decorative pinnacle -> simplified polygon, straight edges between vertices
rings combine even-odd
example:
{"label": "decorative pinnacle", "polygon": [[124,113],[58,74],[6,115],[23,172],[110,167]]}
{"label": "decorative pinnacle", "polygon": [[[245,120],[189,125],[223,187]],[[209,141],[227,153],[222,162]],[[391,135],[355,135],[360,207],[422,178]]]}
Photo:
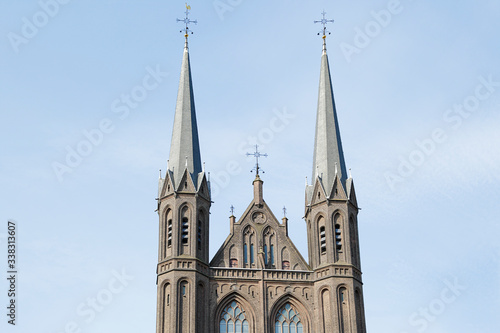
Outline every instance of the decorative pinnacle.
{"label": "decorative pinnacle", "polygon": [[285,217],[286,219],[286,216],[287,210],[285,205],[283,208],[284,219]]}
{"label": "decorative pinnacle", "polygon": [[188,16],[189,16],[189,11],[191,10],[191,6],[186,3],[186,13],[185,11],[186,17],[183,19],[176,19],[177,22],[181,22],[185,23],[185,28],[181,30],[180,31],[180,32],[184,32],[184,35],[186,39],[186,44],[190,32],[192,34],[194,33],[190,30],[188,25],[191,23],[197,24],[197,20],[190,20]]}
{"label": "decorative pinnacle", "polygon": [[234,210],[235,208],[232,204],[230,208],[231,216],[234,216]]}
{"label": "decorative pinnacle", "polygon": [[[258,146],[256,143],[255,148],[255,152],[253,153],[246,153],[246,156],[254,156],[256,159],[256,166],[251,171],[252,173],[255,169],[256,173],[256,174],[258,177],[260,168],[259,165],[259,157],[266,157],[268,156],[267,153],[263,154],[258,151]],[[264,173],[263,169],[262,172]]]}

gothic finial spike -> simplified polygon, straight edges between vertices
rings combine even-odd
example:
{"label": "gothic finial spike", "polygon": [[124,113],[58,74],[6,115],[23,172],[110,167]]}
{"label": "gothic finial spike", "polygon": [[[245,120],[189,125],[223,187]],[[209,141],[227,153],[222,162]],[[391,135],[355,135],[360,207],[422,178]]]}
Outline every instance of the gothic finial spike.
{"label": "gothic finial spike", "polygon": [[339,174],[338,173],[338,165],[336,161],[335,163],[335,175]]}
{"label": "gothic finial spike", "polygon": [[161,169],[159,169],[159,178],[161,179],[162,178],[161,175]]}
{"label": "gothic finial spike", "polygon": [[167,160],[167,172],[169,169],[169,160]]}
{"label": "gothic finial spike", "polygon": [[305,180],[305,185],[308,186],[308,178],[306,175]]}
{"label": "gothic finial spike", "polygon": [[[256,176],[260,175],[259,174],[260,167],[259,166],[259,157],[266,157],[268,156],[267,153],[264,154],[258,151],[258,146],[256,143],[255,148],[255,152],[253,153],[246,153],[246,156],[254,156],[256,159],[256,166],[251,171],[252,173],[254,169],[256,172]],[[264,173],[263,169],[262,172]]]}
{"label": "gothic finial spike", "polygon": [[202,171],[205,172],[205,162],[203,162],[203,166]]}
{"label": "gothic finial spike", "polygon": [[349,167],[349,178],[353,179],[352,178],[351,167],[350,169]]}
{"label": "gothic finial spike", "polygon": [[232,204],[230,208],[231,216],[234,216],[234,208],[235,208]]}
{"label": "gothic finial spike", "polygon": [[185,165],[186,169],[188,166],[188,156],[186,156],[186,157],[185,160],[186,158]]}
{"label": "gothic finial spike", "polygon": [[284,219],[285,217],[286,219],[287,210],[285,205],[283,208]]}

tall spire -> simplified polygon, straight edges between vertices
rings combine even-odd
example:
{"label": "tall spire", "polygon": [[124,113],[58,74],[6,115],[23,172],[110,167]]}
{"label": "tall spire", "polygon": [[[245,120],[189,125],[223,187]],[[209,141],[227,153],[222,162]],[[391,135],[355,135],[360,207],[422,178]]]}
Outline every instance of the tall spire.
{"label": "tall spire", "polygon": [[173,172],[175,186],[177,187],[186,168],[192,176],[194,183],[197,183],[198,173],[202,172],[201,160],[196,117],[193,87],[191,73],[189,53],[186,36],[186,41],[184,49],[175,114],[171,144],[168,169]]}
{"label": "tall spire", "polygon": [[323,33],[323,50],[321,60],[321,64],[319,90],[314,151],[313,164],[313,179],[319,176],[325,189],[328,193],[332,188],[336,176],[338,175],[344,187],[347,175],[342,146],[339,127],[334,98],[328,58],[326,50],[326,23],[334,21],[325,19],[325,12],[323,12],[323,19],[316,22],[324,24]]}

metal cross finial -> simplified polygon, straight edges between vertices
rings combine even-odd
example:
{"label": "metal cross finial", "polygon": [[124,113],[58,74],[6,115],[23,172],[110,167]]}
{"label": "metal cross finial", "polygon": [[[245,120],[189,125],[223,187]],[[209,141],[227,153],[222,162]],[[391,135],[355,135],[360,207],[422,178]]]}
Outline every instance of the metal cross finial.
{"label": "metal cross finial", "polygon": [[234,214],[234,207],[235,206],[231,205],[230,210],[232,217]]}
{"label": "metal cross finial", "polygon": [[[266,157],[268,156],[267,153],[265,154],[260,153],[258,150],[258,146],[256,143],[255,148],[255,152],[253,153],[246,153],[247,156],[254,156],[256,159],[256,164],[255,168],[251,170],[253,172],[254,169],[256,171],[256,175],[259,175],[259,169],[260,171],[259,162],[259,157]],[[262,172],[264,173],[263,169]]]}
{"label": "metal cross finial", "polygon": [[187,40],[189,33],[193,34],[193,32],[188,28],[189,23],[192,23],[197,24],[197,20],[190,20],[188,16],[191,9],[190,4],[189,6],[186,2],[186,13],[185,11],[186,17],[183,19],[176,19],[177,22],[181,22],[185,23],[185,27],[182,31],[181,29],[180,32],[184,32],[186,40]]}
{"label": "metal cross finial", "polygon": [[321,23],[323,26],[323,31],[318,33],[318,35],[323,34],[323,38],[326,38],[326,33],[331,34],[331,32],[327,31],[326,27],[327,23],[333,23],[334,21],[335,20],[330,20],[326,19],[326,13],[323,9],[322,16],[323,14],[323,18],[320,20],[315,20],[314,23]]}
{"label": "metal cross finial", "polygon": [[283,208],[284,217],[286,218],[286,216],[287,210],[285,205]]}

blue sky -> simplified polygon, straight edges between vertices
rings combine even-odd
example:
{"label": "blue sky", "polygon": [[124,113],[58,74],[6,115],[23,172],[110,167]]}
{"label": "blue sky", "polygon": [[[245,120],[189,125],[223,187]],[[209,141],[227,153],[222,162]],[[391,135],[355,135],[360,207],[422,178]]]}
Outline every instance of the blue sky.
{"label": "blue sky", "polygon": [[[360,207],[360,242],[368,332],[412,333],[417,332],[497,332],[500,325],[500,256],[499,233],[500,159],[500,49],[496,32],[500,31],[500,1],[476,1],[276,1],[192,1],[192,18],[199,21],[189,42],[202,157],[212,177],[214,195],[211,213],[211,257],[229,233],[229,207],[233,204],[238,218],[252,198],[253,162],[244,155],[256,142],[270,156],[262,161],[265,199],[279,219],[286,205],[292,239],[306,258],[307,251],[303,213],[305,176],[310,177],[321,50],[320,26],[313,23],[324,9],[336,22],[329,26],[328,51],[347,167],[352,169]],[[2,331],[61,333],[79,329],[83,332],[151,332],[155,331],[156,277],[158,218],[155,212],[158,169],[166,169],[183,46],[182,25],[174,20],[183,17],[184,1],[25,1],[3,0],[0,4],[0,68],[1,152],[0,179],[1,219],[0,240],[4,249],[7,219],[17,220],[19,231],[19,291],[18,326],[14,329],[2,319]],[[124,94],[146,91],[127,111],[115,112]],[[84,150],[85,157],[69,159],[71,165],[61,173],[54,170],[54,165],[64,165],[70,150]],[[156,72],[155,88],[141,90],[144,78]],[[99,310],[92,310],[91,299],[101,299]],[[0,301],[6,304],[7,298],[2,290]]]}

